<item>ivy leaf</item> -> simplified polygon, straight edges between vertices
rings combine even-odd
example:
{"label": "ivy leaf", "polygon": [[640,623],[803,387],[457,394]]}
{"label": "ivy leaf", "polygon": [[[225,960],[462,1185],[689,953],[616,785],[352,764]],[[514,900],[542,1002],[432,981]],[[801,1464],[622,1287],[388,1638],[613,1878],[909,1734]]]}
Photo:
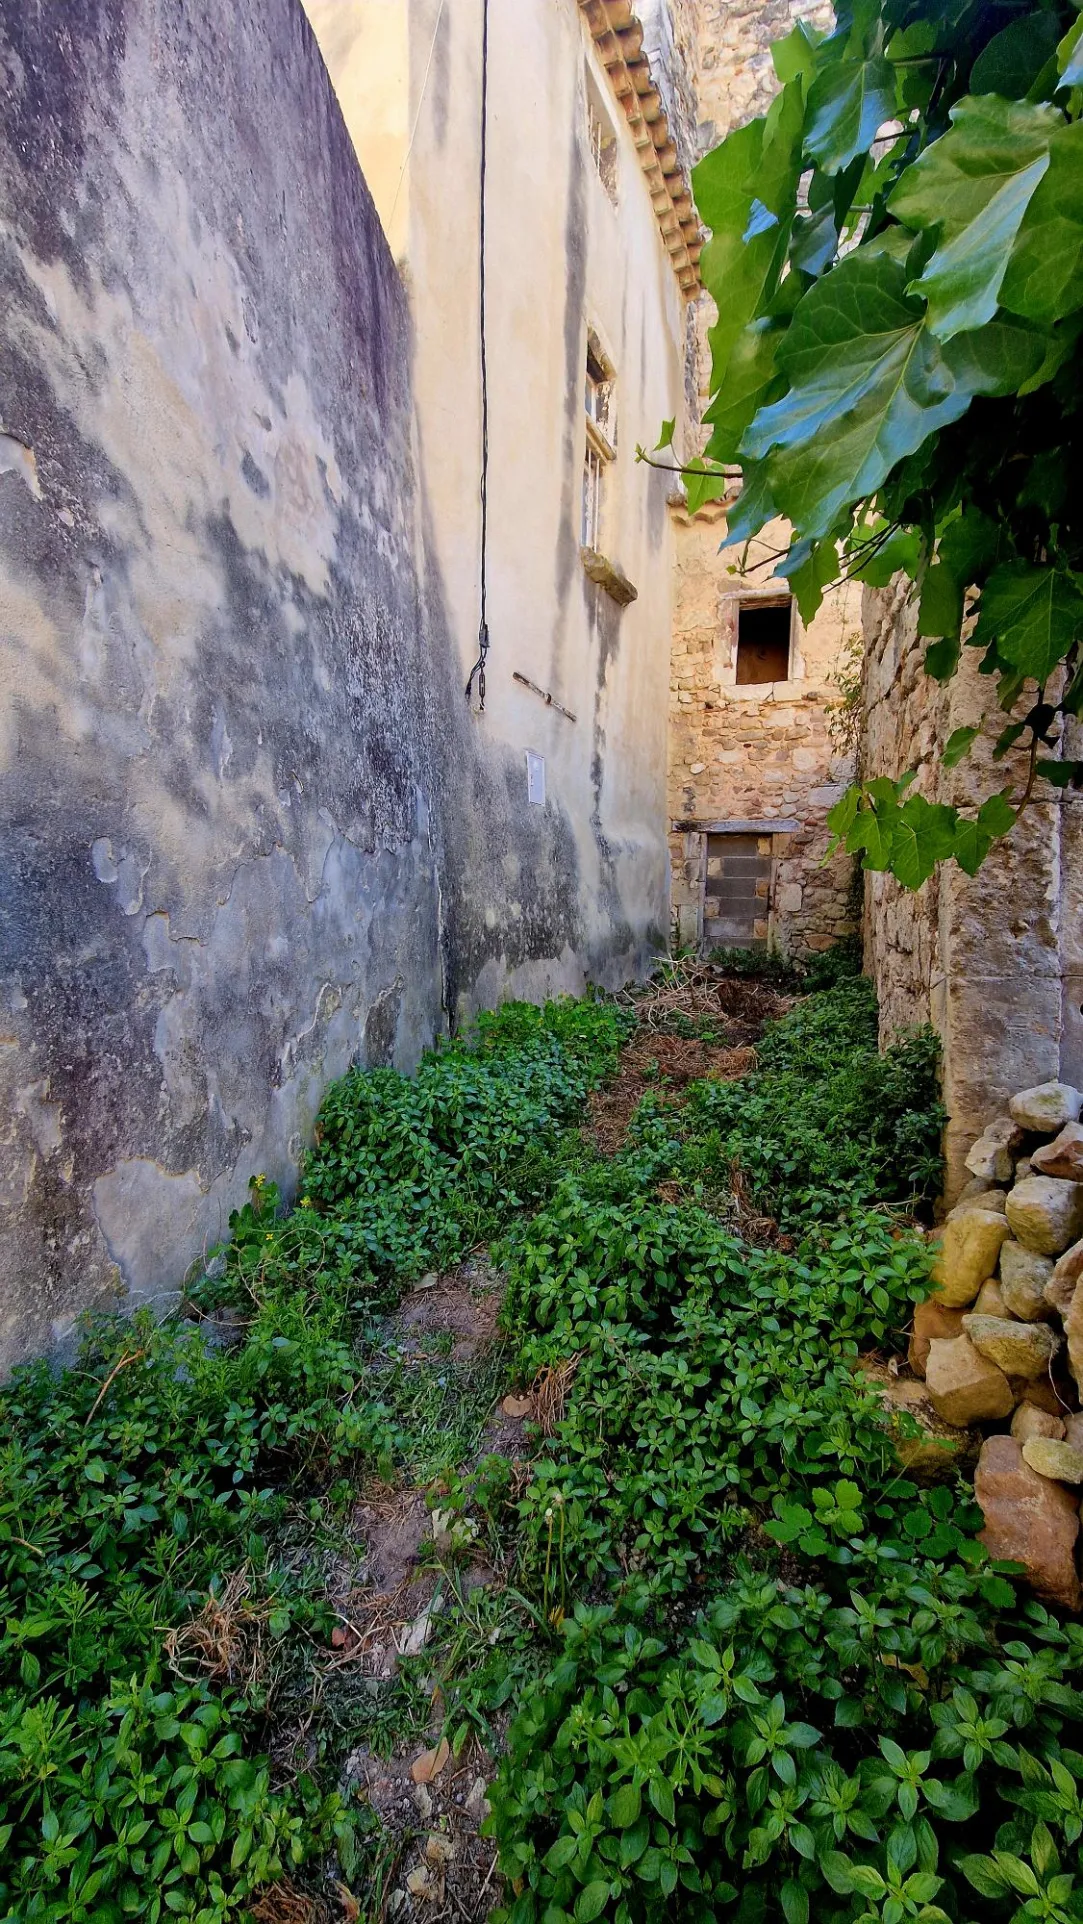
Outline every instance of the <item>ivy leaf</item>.
{"label": "ivy leaf", "polygon": [[948,681],[957,669],[961,654],[960,640],[956,634],[932,642],[925,652],[924,661],[925,672],[932,678],[941,683]]}
{"label": "ivy leaf", "polygon": [[938,862],[954,854],[958,819],[957,811],[948,805],[930,803],[922,796],[913,796],[901,807],[891,846],[891,870],[904,887],[915,891],[931,876]]}
{"label": "ivy leaf", "polygon": [[941,758],[944,767],[950,769],[958,765],[980,733],[980,726],[969,725],[955,729],[949,737]]}
{"label": "ivy leaf", "polygon": [[942,341],[987,323],[996,311],[1000,289],[1024,215],[1049,163],[1049,139],[1062,123],[1053,108],[1010,101],[995,96],[963,99],[951,111],[952,127],[908,169],[889,199],[889,210],[915,232],[936,232],[939,243],[924,272],[911,288],[929,300],[929,327]]}
{"label": "ivy leaf", "polygon": [[955,643],[945,675],[930,667],[931,649],[926,654],[926,670],[938,679],[946,679],[953,672],[958,659],[958,637],[961,629],[965,590],[952,569],[942,561],[938,561],[927,571],[922,585],[918,609],[917,632],[921,637],[949,639]]}
{"label": "ivy leaf", "polygon": [[1083,83],[1083,19],[1077,19],[1057,47],[1057,60],[1061,87],[1071,87]]}
{"label": "ivy leaf", "polygon": [[758,412],[742,442],[742,452],[757,459],[769,456],[769,488],[777,507],[801,534],[814,538],[825,536],[845,505],[874,494],[895,465],[939,429],[962,416],[977,393],[1008,392],[1039,365],[1045,352],[1039,337],[998,323],[941,346],[926,329],[924,305],[906,295],[904,266],[884,255],[863,255],[859,249],[812,286],[797,307],[776,359],[791,381],[789,394]]}
{"label": "ivy leaf", "polygon": [[1008,100],[1020,100],[1026,95],[1046,64],[1057,50],[1059,23],[1056,13],[1036,11],[1015,20],[998,33],[985,45],[971,69],[968,91],[976,95],[999,95]]}
{"label": "ivy leaf", "polygon": [[769,319],[758,319],[746,326],[732,344],[725,382],[702,418],[713,430],[705,452],[709,458],[722,462],[733,462],[736,458],[742,437],[759,408],[772,398],[778,383],[776,356],[782,332],[777,323]]}
{"label": "ivy leaf", "polygon": [[790,252],[791,267],[812,277],[819,276],[833,260],[838,249],[839,236],[833,207],[829,204],[810,215],[798,218],[794,223]]}
{"label": "ivy leaf", "polygon": [[[796,202],[804,108],[800,83],[791,83],[776,100],[769,115],[736,131],[693,169],[693,186],[698,210],[713,232],[700,258],[701,279],[718,304],[719,318],[709,333],[714,385],[717,391],[725,379],[733,347],[746,325],[762,313],[776,290],[785,260]],[[775,218],[773,226],[753,221],[754,205]]]}
{"label": "ivy leaf", "polygon": [[805,148],[814,161],[828,173],[835,174],[868,151],[880,126],[894,116],[896,101],[896,73],[890,61],[881,56],[859,63],[842,60],[818,73],[809,90],[808,105],[809,122],[805,138]]}
{"label": "ivy leaf", "polygon": [[1014,825],[1017,815],[1002,793],[988,799],[980,808],[976,818],[959,819],[953,852],[956,863],[967,875],[974,876],[984,861],[994,840],[1007,833]]}
{"label": "ivy leaf", "polygon": [[1048,170],[1031,200],[1000,289],[1000,303],[1010,311],[1042,324],[1051,324],[1077,310],[1083,298],[1083,121],[1061,127],[1050,140]]}
{"label": "ivy leaf", "polygon": [[820,37],[816,30],[803,21],[798,21],[788,36],[773,43],[771,47],[771,55],[777,78],[782,85],[790,81],[803,78],[816,71],[816,46]]}
{"label": "ivy leaf", "polygon": [[1083,631],[1083,597],[1067,577],[1055,569],[1011,561],[994,570],[983,588],[974,643],[980,646],[995,642],[999,659],[1018,670],[1022,676],[1042,683]]}
{"label": "ivy leaf", "polygon": [[786,556],[776,565],[775,574],[789,582],[798,606],[801,619],[807,626],[814,618],[822,604],[824,591],[837,577],[839,570],[838,543],[829,537],[821,541],[793,540]]}
{"label": "ivy leaf", "polygon": [[663,420],[660,436],[654,450],[656,452],[661,451],[671,446],[674,438],[675,428],[675,418]]}
{"label": "ivy leaf", "polygon": [[1041,759],[1036,762],[1036,771],[1058,789],[1064,789],[1070,786],[1079,787],[1083,778],[1083,763],[1074,760],[1064,761],[1054,761]]}

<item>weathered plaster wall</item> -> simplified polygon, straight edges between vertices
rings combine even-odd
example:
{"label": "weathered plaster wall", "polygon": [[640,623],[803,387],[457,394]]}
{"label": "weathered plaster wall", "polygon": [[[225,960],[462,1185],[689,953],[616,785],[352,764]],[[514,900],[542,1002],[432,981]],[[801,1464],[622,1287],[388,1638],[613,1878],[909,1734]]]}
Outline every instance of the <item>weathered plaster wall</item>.
{"label": "weathered plaster wall", "polygon": [[[629,976],[665,941],[667,919],[666,720],[672,553],[664,477],[634,463],[635,444],[656,442],[661,421],[680,407],[684,311],[628,125],[609,88],[574,0],[521,0],[489,7],[486,327],[489,382],[489,653],[485,714],[468,711],[461,691],[478,650],[481,446],[479,248],[482,0],[409,0],[411,149],[398,207],[409,202],[402,271],[413,302],[425,602],[436,606],[460,679],[437,724],[456,745],[441,806],[449,863],[457,881],[447,905],[452,1003],[459,1011],[510,993],[536,994]],[[623,609],[582,569],[580,515],[585,434],[584,379],[588,327],[595,330],[614,368],[617,454],[607,473],[602,546],[639,592]],[[386,83],[376,38],[369,57],[339,68],[330,41],[324,46],[359,153],[370,136],[370,117]],[[616,141],[616,206],[607,194],[588,151],[586,73],[590,72]],[[527,803],[525,751],[546,760],[546,806]],[[367,5],[339,0],[338,15],[348,17],[365,47]],[[574,720],[513,679],[516,670],[555,698]],[[309,0],[317,28],[327,8]]]}
{"label": "weathered plaster wall", "polygon": [[[777,598],[780,585],[763,566],[741,578],[727,571],[738,562],[738,550],[725,546],[725,513],[720,503],[691,519],[679,510],[671,688],[669,804],[671,824],[760,820],[797,822],[797,831],[773,835],[772,895],[765,907],[770,936],[784,953],[797,955],[826,948],[857,929],[850,860],[843,852],[821,867],[829,839],[825,817],[853,775],[852,757],[830,723],[840,709],[839,672],[847,666],[850,639],[860,633],[860,590],[852,584],[831,592],[809,629],[803,629],[796,615],[790,680],[762,685],[735,685],[738,605],[758,597]],[[702,915],[716,905],[703,899],[703,831],[688,825],[671,833],[674,931],[682,942],[695,943],[703,936]],[[749,566],[778,547],[784,527],[775,523],[749,551]]]}
{"label": "weathered plaster wall", "polygon": [[[949,863],[914,894],[881,873],[866,878],[865,956],[879,992],[883,1038],[931,1021],[943,1040],[949,1201],[966,1179],[962,1160],[974,1139],[1016,1090],[1059,1076],[1078,1085],[1083,1070],[1083,809],[1079,797],[1060,794],[1029,806],[1013,833],[996,845],[974,879]],[[977,673],[978,653],[964,650],[960,672],[942,688],[923,672],[924,645],[916,637],[914,602],[902,581],[882,593],[866,592],[864,611],[866,640],[864,769],[870,776],[918,769],[917,791],[961,807],[1013,782],[1018,794],[1026,782],[1022,755],[994,764],[991,750],[1004,720],[995,707],[992,684]],[[982,736],[959,768],[947,772],[939,759],[952,729],[985,721]]]}
{"label": "weathered plaster wall", "polygon": [[355,1057],[411,1063],[441,1019],[434,801],[425,690],[432,671],[417,608],[407,306],[305,17],[293,0],[68,0],[62,9],[1,0],[0,275],[0,641],[5,689],[2,721],[0,1355],[6,1360],[66,1335],[76,1311],[122,1285],[136,1298],[169,1289],[222,1230],[252,1171],[288,1183],[325,1081]]}

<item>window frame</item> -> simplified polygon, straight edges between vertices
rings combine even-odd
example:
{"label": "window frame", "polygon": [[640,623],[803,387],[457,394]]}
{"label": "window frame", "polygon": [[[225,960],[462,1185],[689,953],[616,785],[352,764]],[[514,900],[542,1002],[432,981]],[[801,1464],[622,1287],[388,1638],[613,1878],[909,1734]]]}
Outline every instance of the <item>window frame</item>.
{"label": "window frame", "polygon": [[[733,644],[733,686],[740,689],[769,688],[781,681],[788,682],[794,678],[796,630],[795,625],[796,600],[792,594],[761,594],[739,598],[737,602]],[[759,679],[740,680],[741,625],[742,614],[784,607],[788,615],[785,674]]]}
{"label": "window frame", "polygon": [[615,370],[595,331],[588,327],[584,360],[583,391],[584,446],[581,489],[580,542],[581,548],[602,553],[607,471],[616,458]]}

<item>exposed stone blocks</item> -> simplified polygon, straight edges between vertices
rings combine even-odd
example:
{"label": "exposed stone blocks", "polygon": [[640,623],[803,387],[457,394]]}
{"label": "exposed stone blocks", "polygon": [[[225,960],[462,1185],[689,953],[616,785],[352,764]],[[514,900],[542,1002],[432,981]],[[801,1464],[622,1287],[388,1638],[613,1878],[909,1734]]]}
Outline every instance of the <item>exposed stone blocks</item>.
{"label": "exposed stone blocks", "polygon": [[[915,894],[881,873],[867,877],[865,909],[866,959],[877,981],[883,1039],[930,1021],[943,1039],[949,1200],[965,1182],[966,1150],[1012,1089],[1058,1077],[1077,1083],[1083,1070],[1083,1019],[1079,1015],[1083,918],[1083,814],[1077,797],[1059,795],[1032,805],[1009,837],[996,845],[974,879],[946,864]],[[869,776],[917,769],[916,792],[963,807],[1011,784],[1019,794],[1025,782],[1025,758],[1020,752],[994,763],[992,749],[1003,722],[990,680],[978,675],[978,653],[965,650],[959,673],[943,688],[925,674],[913,603],[903,582],[865,596],[864,767]],[[955,771],[942,768],[942,750],[953,728],[984,721],[982,736]]]}
{"label": "exposed stone blocks", "polygon": [[[728,572],[736,551],[718,550],[719,519],[678,514],[676,591],[671,683],[669,804],[672,821],[703,823],[751,820],[787,824],[786,832],[775,835],[773,889],[768,907],[770,936],[785,952],[798,955],[827,948],[856,929],[850,858],[841,854],[822,867],[829,841],[826,816],[851,777],[852,765],[829,726],[839,697],[833,678],[841,651],[858,618],[857,593],[831,598],[808,631],[797,630],[789,681],[739,688],[735,684],[738,609],[745,594],[758,592],[763,570],[738,579]],[[693,912],[703,915],[703,836],[676,836],[672,850],[674,922],[691,931]],[[777,528],[764,535],[763,553],[776,544]]]}

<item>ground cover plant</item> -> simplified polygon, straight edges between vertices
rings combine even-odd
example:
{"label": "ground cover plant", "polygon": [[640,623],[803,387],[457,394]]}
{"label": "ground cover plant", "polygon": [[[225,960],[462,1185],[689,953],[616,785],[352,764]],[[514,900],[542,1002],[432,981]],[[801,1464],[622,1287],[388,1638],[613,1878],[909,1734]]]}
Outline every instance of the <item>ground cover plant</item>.
{"label": "ground cover plant", "polygon": [[[878,1403],[851,1365],[860,1350],[890,1350],[929,1282],[912,1216],[935,1186],[935,1051],[920,1035],[879,1056],[869,987],[838,957],[748,1051],[748,1022],[727,1028],[724,994],[695,1003],[708,1059],[744,1065],[732,1082],[669,1083],[666,1048],[688,1052],[674,998],[513,1006],[425,1060],[416,1078],[357,1069],[329,1092],[293,1211],[257,1179],[225,1253],[173,1320],[102,1318],[68,1371],[21,1370],[1,1398],[0,1918],[114,1924],[129,1916],[298,1920],[438,1914],[432,1878],[409,1897],[396,1868],[402,1849],[346,1771],[346,1759],[449,1738],[454,1753],[503,1758],[485,1768],[505,1914],[520,1924],[708,1916],[726,1919],[1078,1919],[1083,1777],[1083,1631],[1026,1602],[981,1553],[965,1485],[916,1486],[900,1473]],[[432,1641],[378,1682],[333,1654],[344,1632],[332,1578],[355,1558],[358,1492],[412,1493],[430,1512]],[[484,1242],[505,1276],[504,1342],[475,1354],[389,1318]],[[592,1091],[617,1070],[621,1048],[641,1066],[642,1100],[614,1154],[601,1155],[583,1124]],[[534,1441],[492,1449],[486,1414],[507,1390]],[[471,1891],[483,1915],[500,1883],[487,1875]]]}

